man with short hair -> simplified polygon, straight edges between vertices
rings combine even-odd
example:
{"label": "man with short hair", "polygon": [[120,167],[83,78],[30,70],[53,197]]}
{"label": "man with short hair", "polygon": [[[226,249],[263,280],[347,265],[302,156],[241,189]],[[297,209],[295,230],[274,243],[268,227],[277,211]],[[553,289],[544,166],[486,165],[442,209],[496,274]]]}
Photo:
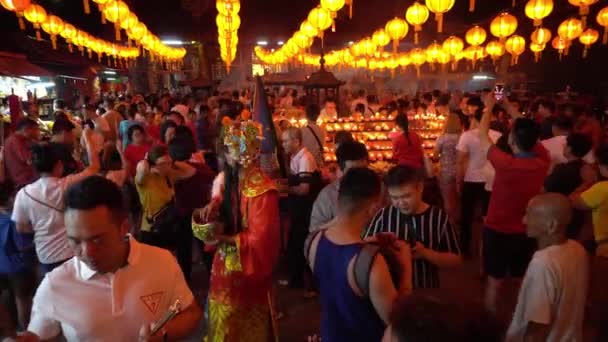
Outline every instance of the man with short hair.
{"label": "man with short hair", "polygon": [[357,97],[351,102],[350,109],[351,114],[356,112],[356,108],[358,104],[362,104],[364,107],[364,111],[363,109],[362,114],[364,114],[364,116],[368,115],[368,102],[366,97],[366,93],[364,89],[360,89],[357,93]]}
{"label": "man with short hair", "polygon": [[324,164],[324,149],[326,133],[317,123],[317,120],[320,114],[320,110],[318,105],[313,103],[308,105],[306,109],[307,126],[302,128],[301,129],[303,146],[314,156],[318,168]]}
{"label": "man with short hair", "polygon": [[65,231],[63,198],[69,186],[89,176],[94,175],[99,172],[100,166],[99,156],[94,149],[91,141],[92,131],[86,128],[83,134],[88,154],[89,166],[80,173],[64,176],[66,147],[56,143],[46,143],[35,145],[32,149],[33,165],[40,177],[37,181],[22,188],[16,195],[11,219],[16,223],[16,230],[21,233],[33,233],[36,250],[42,271],[46,273],[51,271],[73,256],[72,252],[69,247]]}
{"label": "man with short hair", "polygon": [[359,142],[350,141],[344,143],[339,146],[336,152],[337,161],[340,171],[339,178],[335,181],[323,188],[317,197],[313,205],[310,221],[309,231],[313,232],[317,230],[334,219],[337,213],[338,198],[340,179],[349,169],[357,167],[367,167],[369,157],[367,149],[365,145]]}
{"label": "man with short hair", "polygon": [[16,131],[5,141],[4,152],[4,159],[6,170],[6,176],[13,186],[15,191],[34,181],[37,177],[32,166],[31,149],[32,145],[40,139],[40,130],[38,125],[35,121],[25,117],[16,123]]}
{"label": "man with short hair", "polygon": [[554,102],[546,99],[542,99],[538,102],[538,106],[537,115],[538,113],[537,121],[540,126],[540,139],[545,140],[554,137],[552,127],[557,118],[556,115],[556,106]]}
{"label": "man with short hair", "polygon": [[[360,235],[360,227],[369,222],[377,208],[381,195],[381,183],[377,175],[371,170],[364,168],[352,168],[341,180],[338,198],[338,212],[335,220],[327,229],[311,235],[309,248],[305,251],[309,265],[312,269],[320,289],[321,313],[321,337],[323,341],[380,341],[394,305],[399,298],[411,294],[412,288],[412,257],[409,245],[394,238],[382,245],[395,251],[390,264],[383,254],[376,254],[368,266],[368,289],[355,277],[355,264],[365,252],[365,244]],[[399,275],[394,284],[390,271],[394,271]],[[378,237],[376,243],[382,240]]]}
{"label": "man with short hair", "polygon": [[[71,186],[65,196],[65,221],[71,248],[75,256],[44,278],[34,298],[31,321],[28,328],[28,335],[43,340],[49,340],[62,334],[68,341],[83,340],[118,341],[181,340],[189,336],[196,329],[202,314],[174,258],[169,252],[140,243],[128,235],[127,215],[122,205],[121,192],[111,181],[99,176],[93,176]],[[152,323],[157,322],[179,300],[180,312],[152,337],[150,331]]]}
{"label": "man with short hair", "polygon": [[64,158],[64,175],[68,175],[82,168],[81,165],[74,157],[76,145],[75,129],[75,125],[71,121],[64,119],[59,119],[54,122],[52,129],[52,135],[50,141],[54,143],[59,144],[64,147],[66,152]]}
{"label": "man with short hair", "polygon": [[522,277],[534,251],[534,242],[527,237],[522,221],[528,201],[540,192],[549,167],[550,161],[548,153],[539,141],[539,129],[534,121],[520,117],[515,120],[507,141],[514,154],[506,153],[494,145],[489,135],[491,115],[495,99],[490,95],[485,100],[487,104],[479,128],[480,149],[487,152],[487,158],[495,170],[494,184],[483,232],[483,265],[488,277],[485,299],[486,309],[495,313],[500,288],[507,275],[516,278]]}
{"label": "man with short hair", "polygon": [[288,199],[290,218],[288,249],[288,261],[290,273],[290,285],[297,287],[304,281],[303,277],[305,270],[305,261],[302,253],[303,247],[308,231],[313,203],[316,195],[316,188],[320,182],[320,177],[316,163],[312,155],[302,143],[302,133],[300,129],[291,127],[282,133],[282,143],[285,153],[291,156],[290,159],[289,195]]}
{"label": "man with short hair", "polygon": [[554,193],[546,193],[535,197],[529,202],[524,219],[527,229],[527,235],[537,241],[538,247],[527,269],[519,294],[518,301],[513,318],[506,337],[506,342],[525,341],[583,341],[583,323],[588,284],[588,267],[589,263],[586,251],[577,241],[567,239],[566,230],[571,218],[571,206],[567,197]]}
{"label": "man with short hair", "polygon": [[462,261],[456,233],[453,228],[447,215],[440,207],[432,206],[424,202],[422,198],[424,187],[424,178],[417,169],[406,166],[395,166],[385,176],[385,184],[392,204],[380,210],[375,216],[363,234],[364,238],[373,236],[379,233],[387,232],[394,233],[399,240],[406,241],[412,245],[412,256],[414,260],[412,276],[413,288],[439,288],[440,284],[438,268],[458,266]]}
{"label": "man with short hair", "polygon": [[550,171],[557,165],[567,161],[564,154],[567,136],[572,132],[573,124],[570,118],[564,117],[558,117],[552,123],[552,137],[542,141],[542,144],[549,153],[551,158],[551,162]]}

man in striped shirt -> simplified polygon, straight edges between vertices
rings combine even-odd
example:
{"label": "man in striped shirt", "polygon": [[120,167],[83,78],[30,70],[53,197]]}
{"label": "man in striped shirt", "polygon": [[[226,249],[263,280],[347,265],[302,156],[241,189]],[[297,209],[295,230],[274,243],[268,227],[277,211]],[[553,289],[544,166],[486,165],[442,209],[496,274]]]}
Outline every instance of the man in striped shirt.
{"label": "man in striped shirt", "polygon": [[448,216],[441,208],[429,205],[422,200],[423,184],[423,178],[419,171],[413,168],[405,166],[396,166],[389,171],[385,178],[385,182],[392,204],[380,210],[369,225],[364,233],[364,238],[369,237],[381,232],[392,232],[401,240],[408,241],[412,247],[413,267],[413,288],[439,288],[439,277],[438,268],[443,267],[452,267],[458,265],[462,262],[457,236],[449,221]]}

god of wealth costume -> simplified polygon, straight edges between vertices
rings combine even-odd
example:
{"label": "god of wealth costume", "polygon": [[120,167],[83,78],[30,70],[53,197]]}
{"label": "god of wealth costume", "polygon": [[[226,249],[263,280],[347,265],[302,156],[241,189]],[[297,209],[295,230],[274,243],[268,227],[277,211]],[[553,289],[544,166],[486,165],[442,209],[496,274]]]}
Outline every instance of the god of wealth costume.
{"label": "god of wealth costume", "polygon": [[[272,283],[272,272],[278,257],[280,242],[279,194],[273,182],[260,170],[258,161],[260,145],[261,126],[253,121],[246,121],[240,123],[224,122],[223,140],[231,155],[237,157],[240,170],[226,170],[226,186],[220,216],[225,226],[223,234],[233,236],[236,244],[220,243],[213,261],[208,300],[208,333],[204,340],[210,342],[227,342],[268,341],[271,333],[270,310],[268,296]],[[193,224],[194,235],[205,241],[205,232],[200,231],[200,226]]]}

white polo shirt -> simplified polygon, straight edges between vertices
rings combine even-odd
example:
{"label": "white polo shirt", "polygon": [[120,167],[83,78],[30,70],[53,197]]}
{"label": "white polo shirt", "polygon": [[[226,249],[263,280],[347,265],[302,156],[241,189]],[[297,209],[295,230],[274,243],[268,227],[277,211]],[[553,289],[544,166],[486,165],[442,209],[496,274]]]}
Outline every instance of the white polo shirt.
{"label": "white polo shirt", "polygon": [[130,249],[127,265],[112,274],[98,274],[75,257],[45,276],[34,297],[31,320],[28,329],[44,340],[58,336],[62,331],[67,341],[104,341],[127,342],[138,341],[139,331],[142,325],[152,323],[158,320],[176,300],[180,300],[183,310],[193,303],[194,298],[175,259],[168,251],[155,247],[139,243],[129,236]]}
{"label": "white polo shirt", "polygon": [[63,207],[63,197],[69,186],[85,178],[94,174],[86,170],[80,173],[60,178],[50,177],[43,177],[21,189],[16,196],[11,219],[17,223],[26,224],[31,227],[31,231],[19,231],[23,233],[34,233],[34,242],[39,261],[44,264],[51,264],[71,258],[73,254],[68,242],[64,221]]}
{"label": "white polo shirt", "polygon": [[317,170],[317,165],[313,156],[307,149],[306,147],[302,147],[297,153],[293,155],[290,161],[290,170],[293,175],[297,175],[301,173],[309,173],[313,172]]}

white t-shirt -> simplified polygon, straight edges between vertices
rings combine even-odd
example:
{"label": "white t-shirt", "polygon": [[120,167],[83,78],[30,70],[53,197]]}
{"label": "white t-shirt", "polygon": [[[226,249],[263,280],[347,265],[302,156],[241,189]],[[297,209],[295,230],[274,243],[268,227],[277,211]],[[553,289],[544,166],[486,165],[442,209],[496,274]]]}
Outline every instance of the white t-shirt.
{"label": "white t-shirt", "polygon": [[309,173],[313,172],[317,170],[317,166],[315,160],[313,156],[306,148],[307,147],[303,147],[294,155],[293,155],[290,161],[290,170],[293,175],[297,175],[301,173]]}
{"label": "white t-shirt", "polygon": [[[40,178],[35,182],[24,187],[16,195],[12,216],[12,220],[18,223],[25,224],[31,227],[31,231],[20,231],[24,233],[34,233],[34,242],[39,261],[44,264],[50,264],[66,260],[74,255],[69,245],[64,222],[63,206],[63,198],[68,186],[94,174],[86,170],[80,173],[61,178],[47,177]],[[44,205],[36,201],[46,203]]]}
{"label": "white t-shirt", "polygon": [[588,259],[586,251],[579,243],[569,239],[566,243],[545,248],[536,252],[529,265],[519,293],[518,301],[512,321],[507,333],[506,342],[522,341],[529,321],[549,325],[551,330],[546,341],[553,342],[572,342],[583,341],[583,323],[588,283]]}
{"label": "white t-shirt", "polygon": [[[541,141],[542,145],[546,148],[550,155],[551,161],[549,172],[550,173],[555,166],[559,164],[566,163],[567,160],[564,154],[564,150],[567,144],[567,136],[557,136]],[[595,158],[592,150],[582,159],[587,163],[591,164],[595,163]]]}
{"label": "white t-shirt", "polygon": [[[315,160],[317,166],[322,165],[324,160],[323,156],[326,132],[315,123],[310,123],[307,126],[300,129],[302,134],[302,143],[305,148],[312,154]],[[311,130],[311,128],[315,135],[316,133],[316,139]],[[320,140],[321,145],[318,144]],[[316,141],[318,137],[319,141]]]}
{"label": "white t-shirt", "polygon": [[193,303],[193,296],[175,259],[168,251],[155,247],[139,243],[129,236],[130,249],[128,260],[128,265],[111,274],[98,274],[75,257],[45,276],[34,297],[31,320],[27,330],[36,334],[43,340],[51,339],[62,332],[67,341],[110,341],[123,342],[138,341],[139,331],[142,325],[157,321],[175,301],[180,299],[182,311]]}
{"label": "white t-shirt", "polygon": [[[464,179],[465,182],[486,183],[488,171],[487,167],[493,168],[487,160],[487,151],[483,151],[480,146],[479,131],[477,128],[464,132],[460,137],[456,147],[457,151],[467,153],[468,155],[468,161]],[[501,133],[490,129],[489,134],[490,138],[494,143],[501,137]]]}

